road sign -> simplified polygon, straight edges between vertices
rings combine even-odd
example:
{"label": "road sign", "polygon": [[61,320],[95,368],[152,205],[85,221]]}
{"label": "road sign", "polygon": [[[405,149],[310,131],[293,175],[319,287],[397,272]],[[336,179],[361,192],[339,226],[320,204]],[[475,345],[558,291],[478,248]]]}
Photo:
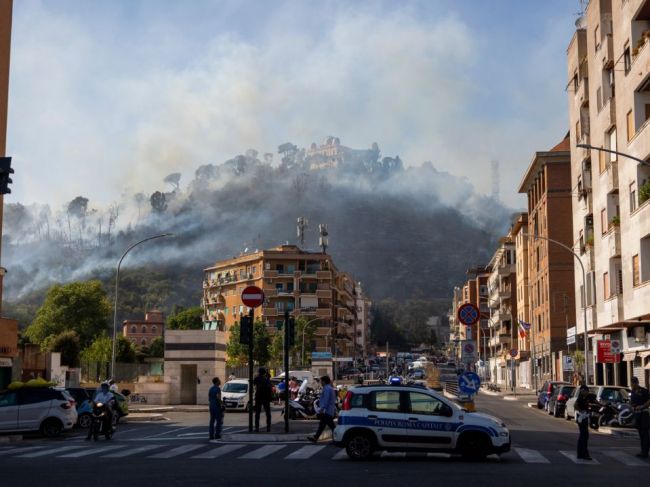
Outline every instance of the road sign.
{"label": "road sign", "polygon": [[621,345],[620,340],[616,339],[612,339],[611,342],[610,349],[611,347],[611,353],[613,354],[617,354],[621,353]]}
{"label": "road sign", "polygon": [[312,360],[331,360],[332,358],[332,353],[330,352],[312,352],[311,356]]}
{"label": "road sign", "polygon": [[463,340],[461,346],[461,358],[463,362],[469,363],[473,363],[476,358],[476,344],[474,340]]}
{"label": "road sign", "polygon": [[470,303],[465,303],[458,308],[457,316],[460,322],[465,325],[472,325],[477,323],[480,317],[480,312],[478,308],[474,304]]}
{"label": "road sign", "polygon": [[518,350],[514,348],[509,351],[511,357],[514,358],[518,355]]}
{"label": "road sign", "polygon": [[250,308],[255,308],[263,304],[264,300],[264,295],[263,291],[259,288],[255,286],[248,286],[243,290],[241,295],[241,299],[244,304]]}
{"label": "road sign", "polygon": [[573,358],[572,357],[568,355],[564,355],[563,358],[563,370],[566,372],[573,372],[574,370]]}
{"label": "road sign", "polygon": [[459,390],[464,393],[470,395],[474,394],[479,390],[480,386],[480,378],[476,373],[472,372],[466,372],[459,376],[458,382]]}
{"label": "road sign", "polygon": [[566,338],[567,345],[571,345],[576,343],[576,326],[568,328],[567,333],[567,340]]}
{"label": "road sign", "polygon": [[[612,350],[612,340],[597,340],[597,363],[620,363],[620,352],[615,354]],[[619,349],[620,347],[620,341],[619,343]]]}

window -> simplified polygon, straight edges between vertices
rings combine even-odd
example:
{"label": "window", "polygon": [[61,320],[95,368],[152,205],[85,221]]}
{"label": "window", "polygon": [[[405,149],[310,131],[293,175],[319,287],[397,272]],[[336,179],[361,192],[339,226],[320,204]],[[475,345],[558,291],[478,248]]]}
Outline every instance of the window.
{"label": "window", "polygon": [[608,225],[606,209],[604,207],[601,211],[601,232],[603,235],[607,233],[608,229]]}
{"label": "window", "polygon": [[410,408],[410,412],[418,414],[439,415],[443,415],[449,409],[446,405],[437,399],[426,394],[414,392],[409,392]]}
{"label": "window", "polygon": [[[616,127],[613,127],[608,133],[608,141],[609,149],[615,151],[617,150],[616,131]],[[610,162],[615,162],[617,159],[617,155],[612,153],[609,153]]]}
{"label": "window", "polygon": [[147,340],[146,338],[142,338],[141,343],[142,346],[146,346],[147,344]]}
{"label": "window", "polygon": [[399,412],[401,411],[400,404],[400,395],[399,391],[378,391],[373,393],[371,410],[380,411],[388,411]]}
{"label": "window", "polygon": [[157,327],[156,325],[152,325],[151,330],[152,333],[156,333],[157,331]]}
{"label": "window", "polygon": [[[607,168],[607,159],[606,157],[607,153],[603,151],[598,151],[599,155],[599,169],[600,173],[603,173]],[[603,148],[602,145],[601,148]]]}
{"label": "window", "polygon": [[6,392],[8,393],[0,394],[0,408],[3,407],[13,406],[16,405],[16,400],[17,396],[15,392]]}
{"label": "window", "polygon": [[276,320],[275,325],[277,330],[281,330],[283,326],[284,322],[283,320]]}
{"label": "window", "polygon": [[640,283],[640,276],[639,255],[637,254],[632,257],[633,282],[633,286],[638,286]]}
{"label": "window", "polygon": [[609,273],[604,271],[603,276],[603,289],[604,299],[608,299],[610,296],[610,292]]}
{"label": "window", "polygon": [[635,133],[634,121],[633,114],[632,110],[629,110],[626,116],[627,126],[627,140],[629,141],[634,137]]}
{"label": "window", "polygon": [[637,200],[636,182],[632,182],[629,186],[629,194],[630,212],[634,212],[637,208],[638,198]]}
{"label": "window", "polygon": [[143,333],[147,333],[147,329],[146,325],[143,325],[141,328],[141,332]]}
{"label": "window", "polygon": [[284,288],[284,284],[282,283],[276,283],[276,291],[279,292],[283,292]]}
{"label": "window", "polygon": [[629,45],[626,45],[625,47],[623,56],[624,60],[624,66],[625,74],[628,74],[631,69],[631,60],[630,49]]}
{"label": "window", "polygon": [[134,324],[131,328],[131,332],[132,334],[136,334],[137,332],[137,328]]}
{"label": "window", "polygon": [[595,50],[597,51],[601,48],[600,28],[597,24],[594,30],[594,38]]}

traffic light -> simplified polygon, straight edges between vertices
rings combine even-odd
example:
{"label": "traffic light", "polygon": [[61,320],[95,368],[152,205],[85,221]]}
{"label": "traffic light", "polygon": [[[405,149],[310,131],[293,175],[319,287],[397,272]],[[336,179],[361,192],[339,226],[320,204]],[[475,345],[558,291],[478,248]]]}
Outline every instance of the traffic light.
{"label": "traffic light", "polygon": [[295,342],[295,321],[294,317],[289,317],[288,322],[288,330],[289,346],[293,346]]}
{"label": "traffic light", "polygon": [[246,316],[242,316],[240,320],[240,338],[239,343],[242,344],[249,345],[250,343],[251,330],[252,326],[252,321],[250,317]]}
{"label": "traffic light", "polygon": [[14,173],[14,171],[11,167],[11,157],[0,157],[0,194],[10,194],[11,190],[8,185],[13,182],[9,175]]}

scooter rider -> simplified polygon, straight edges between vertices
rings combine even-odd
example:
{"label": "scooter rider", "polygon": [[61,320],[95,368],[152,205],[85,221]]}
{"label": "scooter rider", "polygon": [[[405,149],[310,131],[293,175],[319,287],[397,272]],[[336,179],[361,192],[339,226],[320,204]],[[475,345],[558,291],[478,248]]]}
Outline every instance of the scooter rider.
{"label": "scooter rider", "polygon": [[[103,403],[106,407],[107,420],[112,427],[113,408],[115,403],[114,397],[109,388],[109,384],[105,382],[101,384],[100,389],[96,394],[93,400],[96,403]],[[92,431],[92,428],[89,429],[88,435],[86,439],[90,439]]]}

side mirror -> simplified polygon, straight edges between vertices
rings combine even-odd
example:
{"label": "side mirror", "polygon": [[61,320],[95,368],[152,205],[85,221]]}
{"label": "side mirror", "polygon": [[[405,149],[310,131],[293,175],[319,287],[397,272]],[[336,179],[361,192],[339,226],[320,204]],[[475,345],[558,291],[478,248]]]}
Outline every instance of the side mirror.
{"label": "side mirror", "polygon": [[440,415],[447,417],[451,417],[453,416],[453,412],[452,408],[446,405],[445,405],[441,413],[443,413]]}

